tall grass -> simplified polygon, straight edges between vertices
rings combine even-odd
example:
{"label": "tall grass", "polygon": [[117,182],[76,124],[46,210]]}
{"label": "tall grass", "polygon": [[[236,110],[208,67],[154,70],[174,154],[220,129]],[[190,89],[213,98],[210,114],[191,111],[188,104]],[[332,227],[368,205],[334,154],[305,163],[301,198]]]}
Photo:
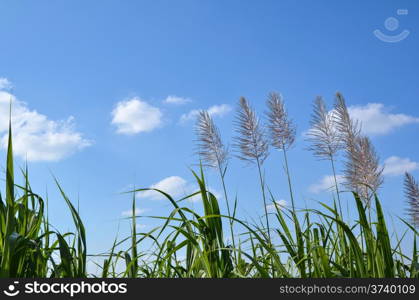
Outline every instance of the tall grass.
{"label": "tall grass", "polygon": [[72,215],[76,229],[76,233],[61,233],[50,226],[48,217],[45,212],[45,202],[43,198],[32,191],[29,180],[29,176],[27,168],[21,171],[24,183],[20,185],[15,182],[12,141],[12,132],[10,123],[9,128],[6,168],[6,189],[5,202],[0,194],[0,277],[86,277],[86,239],[84,226],[76,210],[56,180],[57,185]]}
{"label": "tall grass", "polygon": [[[13,161],[12,130],[10,125],[7,153],[5,199],[0,194],[0,277],[79,277],[184,278],[286,278],[297,277],[306,278],[355,277],[359,278],[376,277],[419,278],[419,269],[417,245],[417,219],[418,187],[412,175],[406,175],[406,193],[411,210],[410,221],[401,220],[406,230],[400,239],[388,228],[382,207],[374,186],[364,185],[368,190],[368,202],[356,190],[351,193],[350,205],[356,208],[356,216],[349,222],[344,218],[339,204],[335,201],[330,205],[320,202],[319,209],[303,209],[280,207],[268,187],[262,172],[262,165],[268,154],[268,142],[254,112],[243,97],[238,122],[240,138],[238,145],[243,160],[250,161],[258,167],[264,208],[267,208],[268,198],[272,201],[273,212],[264,216],[266,222],[253,223],[240,219],[236,214],[236,200],[232,209],[226,202],[227,213],[223,212],[215,195],[209,192],[204,174],[206,170],[204,165],[192,173],[199,188],[196,192],[179,199],[174,198],[162,190],[146,188],[129,191],[132,202],[132,215],[126,218],[130,223],[131,232],[128,236],[115,238],[110,249],[100,254],[88,254],[86,231],[78,212],[56,179],[56,184],[73,220],[74,232],[61,233],[50,224],[44,199],[32,191],[27,167],[20,171],[24,184],[16,184]],[[149,217],[161,224],[145,233],[137,230],[136,195],[147,190],[151,190],[162,195],[172,208],[168,216],[155,216]],[[219,173],[227,202],[228,196],[225,179],[227,168],[223,157],[227,155],[214,123],[208,114],[203,113],[203,131],[212,130],[201,136],[202,145],[214,146],[214,149],[200,149],[201,161],[212,164]],[[198,197],[202,203],[202,209],[192,209],[187,200]],[[326,150],[326,155],[333,163],[335,154],[325,142],[318,151]],[[100,271],[92,275],[87,267],[88,259],[93,259]],[[407,235],[412,237],[412,246],[408,253],[402,246]],[[335,181],[337,195],[342,196]],[[279,150],[289,149],[283,143]],[[320,120],[326,116],[322,113]]]}
{"label": "tall grass", "polygon": [[[413,237],[412,253],[404,253],[401,246],[401,240],[395,240],[391,238],[378,197],[374,197],[374,217],[368,218],[366,206],[357,194],[353,192],[353,203],[356,207],[357,215],[355,224],[349,226],[343,219],[336,208],[321,203],[323,210],[308,209],[296,212],[277,208],[273,215],[276,222],[271,224],[272,234],[271,241],[267,239],[266,229],[254,224],[222,214],[216,197],[207,190],[203,170],[199,174],[193,173],[199,186],[199,191],[177,201],[163,191],[154,189],[165,197],[172,205],[173,209],[167,217],[154,217],[161,220],[163,224],[147,233],[138,233],[138,239],[132,239],[128,249],[115,255],[114,247],[103,265],[103,269],[109,269],[109,261],[113,262],[113,269],[117,270],[116,261],[125,258],[127,272],[106,272],[106,276],[112,277],[117,276],[167,278],[284,278],[297,277],[306,278],[355,277],[359,278],[408,277],[418,278],[419,274],[416,242],[417,230],[406,222],[407,229]],[[233,220],[241,239],[236,249],[224,242],[223,220]],[[183,204],[189,197],[201,196],[204,211],[203,215]],[[137,252],[137,274],[131,273],[133,258],[126,258],[128,251]],[[139,249],[150,243],[148,251],[139,252]],[[149,189],[138,189],[131,192],[136,193]],[[129,218],[134,225],[137,216]],[[120,245],[129,238],[120,241]],[[233,253],[237,254],[236,260]]]}

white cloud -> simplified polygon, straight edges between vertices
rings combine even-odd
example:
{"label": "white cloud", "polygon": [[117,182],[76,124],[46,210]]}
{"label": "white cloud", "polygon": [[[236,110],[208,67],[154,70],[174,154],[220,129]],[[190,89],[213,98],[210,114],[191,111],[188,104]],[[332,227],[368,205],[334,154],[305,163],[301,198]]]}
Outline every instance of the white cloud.
{"label": "white cloud", "polygon": [[162,117],[163,115],[159,108],[153,106],[137,97],[124,101],[118,102],[112,113],[112,123],[117,127],[117,133],[130,135],[145,132],[149,132],[162,125]]}
{"label": "white cloud", "polygon": [[[170,176],[150,186],[150,188],[157,189],[162,191],[174,197],[178,197],[184,195],[186,195],[188,190],[190,189],[186,180],[178,176]],[[150,190],[146,191],[143,191],[138,194],[139,197],[148,198],[154,200],[160,200],[166,198],[160,193],[155,191]]]}
{"label": "white cloud", "polygon": [[0,125],[1,147],[7,148],[9,118],[10,100],[12,103],[12,121],[14,154],[29,161],[58,161],[90,145],[91,141],[86,140],[82,135],[74,129],[74,118],[71,116],[65,120],[54,121],[48,119],[48,117],[34,110],[30,110],[24,102],[17,100],[15,96],[5,91],[0,91]]}
{"label": "white cloud", "polygon": [[175,96],[173,95],[169,95],[164,101],[164,103],[170,104],[181,105],[191,102],[191,99],[182,97]]}
{"label": "white cloud", "polygon": [[383,175],[395,176],[402,175],[406,172],[410,172],[415,170],[419,168],[419,163],[417,162],[412,161],[408,158],[402,158],[395,156],[391,156],[384,161],[384,166]]}
{"label": "white cloud", "polygon": [[220,104],[222,105],[215,105],[210,107],[207,111],[208,111],[209,115],[214,116],[223,116],[231,111],[231,107],[229,105],[225,104]]}
{"label": "white cloud", "polygon": [[[210,116],[214,116],[221,117],[227,114],[228,113],[232,110],[231,106],[230,106],[226,104],[222,104],[220,105],[215,105],[208,108],[207,110]],[[188,121],[193,120],[199,115],[200,109],[196,109],[182,115],[180,119],[180,123],[184,123]]]}
{"label": "white cloud", "polygon": [[[150,186],[150,188],[157,189],[162,191],[170,195],[173,199],[181,198],[196,192],[200,190],[196,185],[189,183],[181,177],[177,176],[171,176],[165,178],[158,182]],[[150,190],[145,191],[138,192],[138,197],[151,199],[152,200],[163,200],[167,198],[160,193],[156,191]],[[193,196],[195,197],[188,198],[188,201],[192,202],[196,202],[201,200],[200,195]],[[208,190],[212,193],[218,198],[222,198],[219,193],[213,189],[209,187]]]}
{"label": "white cloud", "polygon": [[[335,180],[333,175],[325,175],[320,181],[316,183],[309,186],[309,190],[310,192],[315,194],[335,188]],[[336,175],[336,179],[338,183],[338,185],[342,184],[344,180],[344,176],[342,175]]]}
{"label": "white cloud", "polygon": [[0,90],[7,90],[13,87],[12,86],[12,85],[10,81],[6,78],[4,78],[0,77]]}
{"label": "white cloud", "polygon": [[[146,212],[150,210],[146,209],[142,209],[136,208],[135,211],[135,216],[137,216]],[[132,215],[132,209],[124,211],[120,214],[123,216],[127,217],[131,217]]]}
{"label": "white cloud", "polygon": [[[266,205],[267,210],[271,212],[276,210],[277,207],[280,211],[281,210],[287,207],[288,204],[286,200],[277,200],[279,201],[275,201],[275,203],[270,204]],[[276,205],[276,209],[275,207]]]}
{"label": "white cloud", "polygon": [[351,106],[347,109],[352,118],[358,120],[362,123],[362,127],[363,133],[373,135],[381,135],[389,133],[395,129],[408,124],[415,123],[419,123],[419,118],[411,116],[404,114],[395,114],[389,113],[390,109],[386,107],[380,103],[369,103],[364,106]]}

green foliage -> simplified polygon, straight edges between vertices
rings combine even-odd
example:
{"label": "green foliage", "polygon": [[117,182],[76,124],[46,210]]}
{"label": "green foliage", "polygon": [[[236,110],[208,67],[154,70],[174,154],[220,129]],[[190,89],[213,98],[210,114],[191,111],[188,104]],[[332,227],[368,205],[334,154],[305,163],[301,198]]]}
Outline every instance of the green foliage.
{"label": "green foliage", "polygon": [[[344,222],[335,202],[333,207],[321,203],[323,210],[286,210],[274,205],[276,210],[271,216],[276,222],[272,224],[270,233],[264,225],[252,224],[229,214],[222,214],[216,197],[208,191],[202,167],[199,173],[193,173],[200,190],[177,201],[162,190],[151,189],[163,195],[172,206],[170,214],[165,217],[157,216],[152,218],[162,221],[162,225],[147,232],[137,232],[136,193],[149,189],[135,189],[132,193],[131,235],[120,240],[116,239],[108,253],[92,256],[96,259],[105,257],[100,265],[101,271],[97,276],[104,277],[181,278],[269,278],[300,277],[304,278],[321,277],[408,277],[419,278],[418,255],[416,241],[418,233],[414,227],[405,222],[409,234],[413,235],[412,254],[403,253],[400,246],[401,241],[390,236],[379,199],[375,196],[375,206],[366,208],[357,193],[352,194],[358,215],[353,225]],[[14,175],[12,137],[10,128],[6,168],[6,189],[5,200],[0,194],[0,277],[87,277],[87,245],[85,228],[79,214],[56,179],[57,187],[71,214],[75,228],[74,232],[62,233],[51,229],[43,198],[32,191],[29,181],[28,169],[22,170],[23,185],[16,184]],[[193,197],[199,197],[204,211],[200,213],[184,204]],[[224,226],[226,222],[235,228],[236,235],[226,242]],[[271,194],[272,203],[277,203]],[[235,200],[234,213],[237,204]]]}
{"label": "green foliage", "polygon": [[[45,214],[45,201],[31,190],[27,168],[21,172],[25,183],[21,186],[16,183],[14,177],[12,140],[11,125],[9,127],[9,134],[6,169],[6,198],[4,202],[0,194],[0,276],[8,278],[13,277],[86,277],[86,239],[83,224],[77,212],[57,182],[58,187],[72,214],[77,231],[77,237],[72,233],[61,234],[56,231],[51,231],[48,218]],[[77,248],[72,245],[77,240]]]}
{"label": "green foliage", "polygon": [[[287,278],[291,277],[312,278],[350,277],[365,278],[392,278],[419,277],[416,241],[417,231],[407,223],[408,229],[413,236],[413,255],[410,256],[400,251],[400,239],[393,247],[379,199],[375,196],[375,207],[365,207],[359,196],[353,193],[358,216],[353,225],[345,223],[337,208],[336,203],[331,207],[321,203],[324,211],[309,209],[300,211],[286,210],[277,208],[274,214],[276,223],[270,240],[265,227],[251,224],[242,220],[221,214],[216,197],[207,190],[202,169],[199,176],[193,173],[200,188],[198,192],[176,201],[169,195],[162,191],[153,189],[166,197],[173,207],[168,217],[153,217],[164,221],[162,226],[158,227],[147,233],[138,233],[137,245],[150,238],[153,246],[148,252],[138,252],[136,274],[131,273],[133,257],[126,255],[127,271],[121,276],[151,278]],[[240,237],[246,237],[237,243],[237,248],[232,247],[232,240],[228,245],[223,239],[223,220],[227,221],[232,220],[235,227],[239,227]],[[201,198],[203,205],[203,215],[181,204],[186,199],[197,196]],[[113,256],[115,243],[110,254],[105,261],[104,269],[109,270],[108,265]],[[122,275],[106,271],[108,278]],[[150,189],[135,189],[133,193]],[[374,208],[374,217],[369,210]]]}

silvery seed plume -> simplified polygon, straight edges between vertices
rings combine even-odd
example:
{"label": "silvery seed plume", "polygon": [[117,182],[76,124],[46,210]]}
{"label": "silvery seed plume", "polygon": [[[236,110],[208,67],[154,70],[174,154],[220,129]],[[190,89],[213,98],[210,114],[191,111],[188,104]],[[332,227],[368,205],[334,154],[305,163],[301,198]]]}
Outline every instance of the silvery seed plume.
{"label": "silvery seed plume", "polygon": [[357,121],[352,119],[349,114],[344,98],[340,93],[337,92],[334,112],[334,116],[337,128],[341,135],[341,138],[344,143],[346,160],[345,165],[344,175],[346,183],[345,184],[358,194],[365,203],[369,206],[372,194],[376,192],[383,182],[382,174],[383,168],[379,166],[379,159],[369,138],[361,135],[361,124]]}
{"label": "silvery seed plume", "polygon": [[284,106],[284,103],[281,96],[277,93],[273,92],[269,94],[267,104],[269,111],[267,112],[268,122],[268,127],[270,135],[271,141],[272,146],[278,149],[286,150],[292,146],[295,140],[296,129],[292,122],[289,118]]}
{"label": "silvery seed plume", "polygon": [[360,125],[358,121],[351,118],[348,111],[344,97],[338,92],[336,95],[334,111],[333,115],[337,129],[340,132],[341,138],[346,144],[347,147],[352,147],[355,145],[355,141],[358,136],[360,136],[361,129]]}
{"label": "silvery seed plume", "polygon": [[314,100],[312,118],[310,122],[311,127],[307,134],[307,139],[312,145],[307,149],[315,153],[313,154],[321,159],[332,159],[336,152],[342,148],[342,141],[341,136],[338,130],[335,115],[335,110],[328,112],[326,105],[323,99],[319,96]]}
{"label": "silvery seed plume", "polygon": [[261,165],[268,156],[268,143],[265,137],[265,134],[260,124],[258,117],[245,98],[241,97],[239,101],[239,106],[237,112],[235,123],[235,130],[237,134],[234,146],[238,153],[237,157],[242,160],[252,163],[259,162]]}
{"label": "silvery seed plume", "polygon": [[418,227],[419,227],[419,188],[418,183],[417,183],[412,175],[406,172],[405,175],[404,185],[405,195],[406,196],[409,207],[408,214],[410,216],[411,220],[413,226]]}
{"label": "silvery seed plume", "polygon": [[346,181],[346,185],[352,188],[353,191],[357,192],[361,199],[369,206],[372,195],[376,192],[383,182],[382,173],[383,169],[379,164],[379,159],[369,138],[365,136],[358,136],[350,147],[346,148],[347,154],[347,160],[345,164],[344,176]]}
{"label": "silvery seed plume", "polygon": [[224,169],[227,163],[228,157],[228,151],[222,142],[220,134],[218,129],[214,123],[212,118],[207,111],[200,111],[198,117],[197,116],[196,131],[198,148],[197,152],[202,162],[206,165],[211,167],[216,168]]}

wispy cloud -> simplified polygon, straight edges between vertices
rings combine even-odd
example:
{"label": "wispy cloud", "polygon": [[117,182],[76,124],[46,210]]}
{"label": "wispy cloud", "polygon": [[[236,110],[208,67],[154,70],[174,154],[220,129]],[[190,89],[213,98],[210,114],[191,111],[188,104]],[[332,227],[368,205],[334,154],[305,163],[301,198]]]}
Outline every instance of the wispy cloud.
{"label": "wispy cloud", "polygon": [[384,161],[384,166],[383,175],[395,176],[402,175],[406,172],[411,172],[419,168],[419,163],[417,162],[412,161],[408,158],[401,158],[397,156],[391,156]]}
{"label": "wispy cloud", "polygon": [[[178,197],[182,195],[186,195],[187,192],[190,188],[186,180],[178,176],[171,176],[165,178],[149,187],[153,189],[157,189],[169,194],[173,197]],[[148,198],[152,200],[161,200],[165,198],[161,193],[155,191],[149,190],[147,191],[142,191],[138,193],[138,196],[144,198]]]}
{"label": "wispy cloud", "polygon": [[[334,177],[333,175],[325,175],[321,180],[316,183],[309,186],[309,190],[310,192],[315,194],[335,188],[335,184]],[[342,175],[336,175],[336,179],[338,183],[338,185],[342,184],[344,180],[344,176]]]}
{"label": "wispy cloud", "polygon": [[287,207],[288,205],[287,201],[282,199],[280,200],[275,201],[275,203],[270,204],[266,205],[266,207],[269,212],[273,212],[277,209],[281,210]]}
{"label": "wispy cloud", "polygon": [[28,108],[27,104],[19,100],[13,95],[5,91],[0,91],[0,127],[1,145],[5,150],[7,146],[10,102],[12,100],[12,117],[13,139],[14,154],[29,161],[58,161],[92,144],[92,142],[84,138],[82,134],[76,131],[74,118],[71,116],[64,120],[55,121],[50,119],[46,116]]}
{"label": "wispy cloud", "polygon": [[348,110],[351,117],[361,122],[362,124],[362,130],[364,134],[373,135],[383,135],[389,133],[398,128],[410,124],[415,123],[419,123],[419,118],[412,116],[400,113],[396,114],[390,113],[390,109],[383,104],[379,103],[368,103],[367,105],[361,106],[350,106]]}
{"label": "wispy cloud", "polygon": [[159,108],[153,106],[137,97],[124,101],[118,102],[112,113],[112,124],[116,126],[117,133],[129,135],[136,134],[143,132],[149,132],[161,126],[162,124],[162,117],[163,115]]}
{"label": "wispy cloud", "polygon": [[7,90],[11,88],[12,88],[12,84],[7,78],[1,77],[0,78],[0,90]]}
{"label": "wispy cloud", "polygon": [[192,100],[188,98],[176,96],[174,95],[169,95],[164,101],[164,103],[170,104],[181,105],[186,104],[190,102],[192,102]]}
{"label": "wispy cloud", "polygon": [[[411,124],[419,124],[419,117],[416,117],[400,113],[396,114],[390,113],[391,109],[383,104],[381,103],[367,103],[369,104],[352,106],[348,107],[348,111],[351,117],[359,122],[363,133],[367,135],[384,135],[390,133],[403,126]],[[308,129],[302,133],[302,137],[307,137],[311,129]],[[332,119],[333,117],[334,110],[330,110],[328,114]]]}
{"label": "wispy cloud", "polygon": [[[183,178],[179,176],[171,176],[167,177],[156,183],[151,185],[150,188],[160,190],[168,194],[174,198],[180,198],[191,194],[199,191],[199,187],[194,184],[189,183],[188,181]],[[145,191],[138,192],[138,197],[143,198],[147,198],[151,200],[164,200],[165,196],[160,193],[156,191],[150,190]],[[191,202],[196,202],[201,200],[199,195],[187,199]],[[210,192],[214,194],[217,198],[221,198],[220,194],[212,188],[208,188]]]}
{"label": "wispy cloud", "polygon": [[[148,209],[142,209],[136,208],[135,211],[135,216],[141,215],[142,214],[150,210]],[[132,208],[131,210],[127,210],[122,212],[121,215],[125,217],[130,217],[134,214],[132,214]]]}
{"label": "wispy cloud", "polygon": [[[207,109],[209,115],[215,117],[221,117],[225,115],[231,111],[232,110],[231,106],[230,106],[226,104],[222,104],[220,105],[216,105],[212,106]],[[185,114],[182,115],[180,119],[180,123],[185,123],[192,120],[195,120],[201,110],[202,109],[194,109]]]}

